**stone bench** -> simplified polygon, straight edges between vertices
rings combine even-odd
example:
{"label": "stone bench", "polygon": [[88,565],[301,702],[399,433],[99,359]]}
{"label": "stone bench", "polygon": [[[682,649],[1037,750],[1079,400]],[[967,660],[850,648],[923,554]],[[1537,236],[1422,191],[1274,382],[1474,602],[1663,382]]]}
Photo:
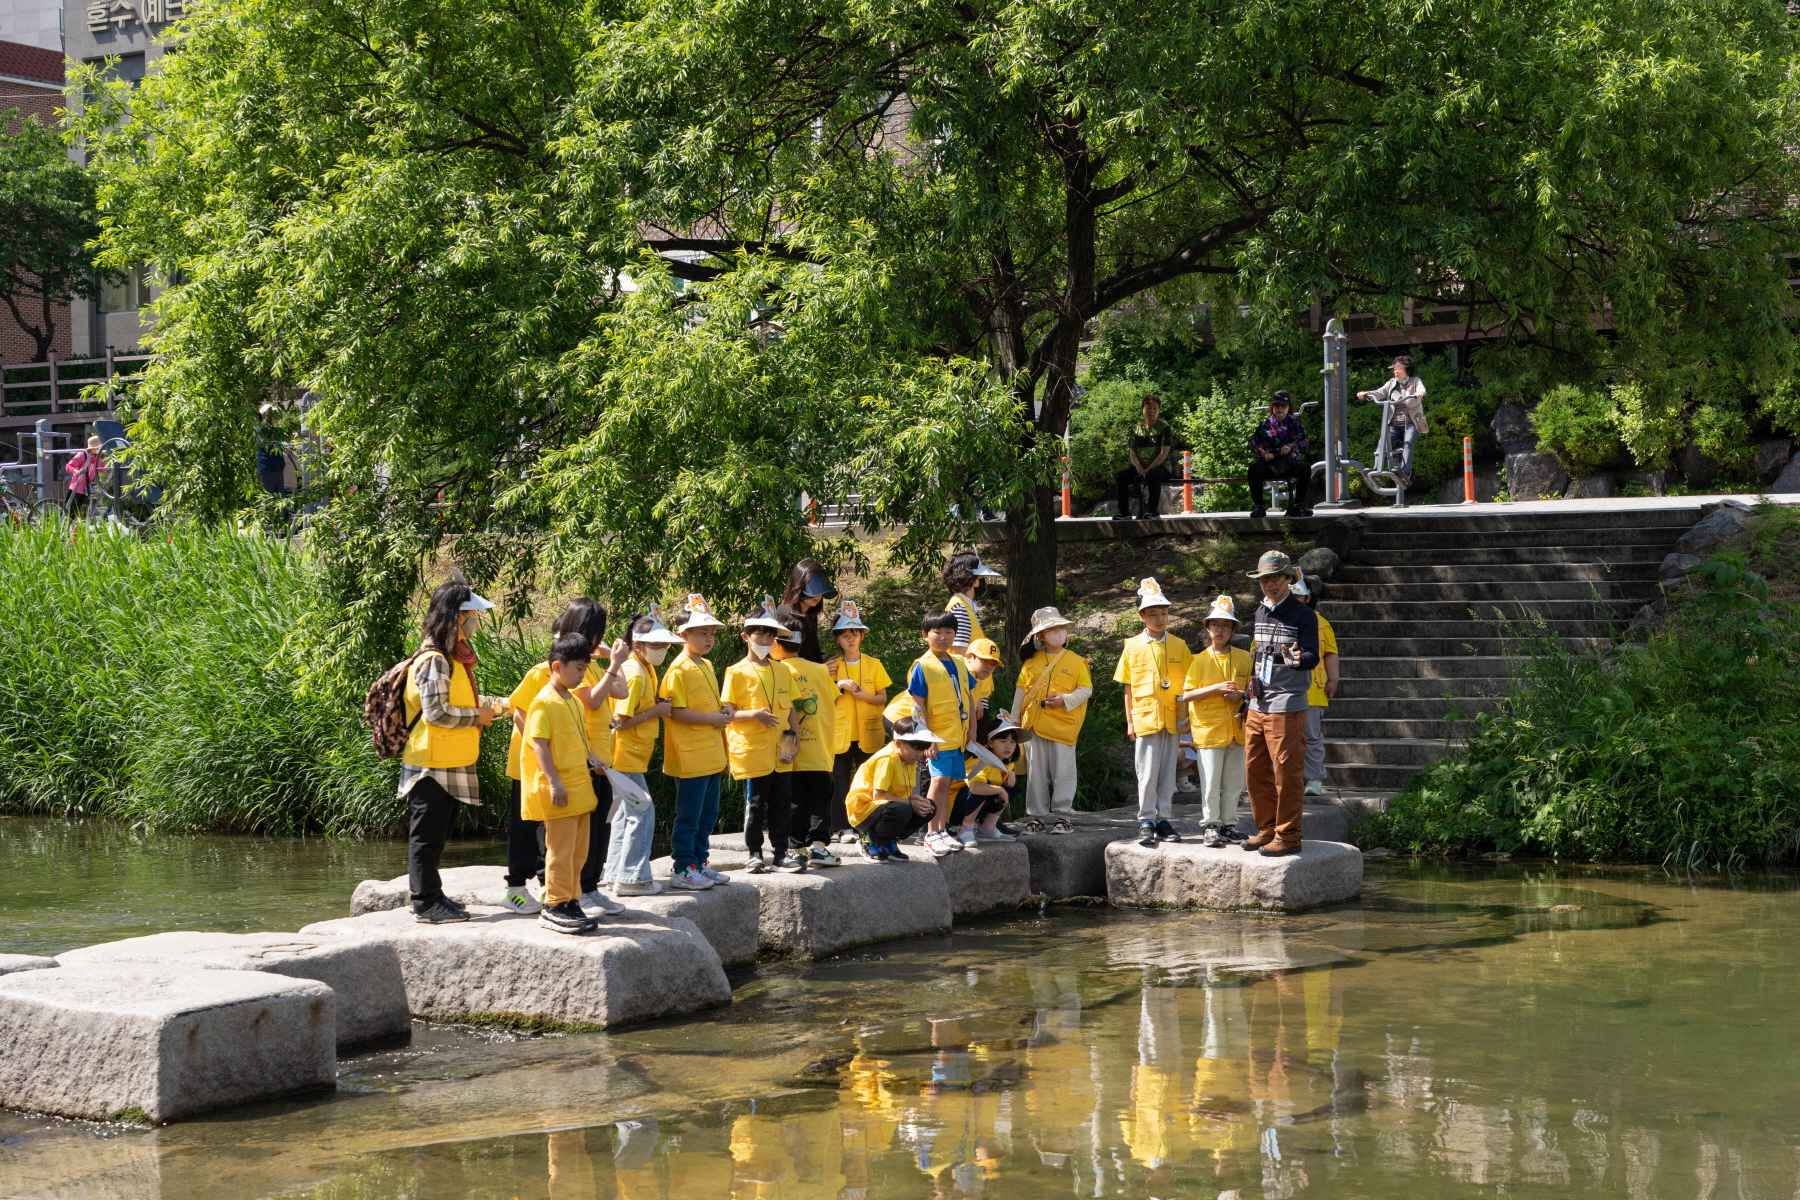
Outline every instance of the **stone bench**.
{"label": "stone bench", "polygon": [[1362,891],[1362,855],[1354,846],[1326,841],[1304,841],[1299,854],[1274,859],[1233,846],[1213,850],[1192,841],[1144,847],[1133,841],[1121,841],[1106,847],[1106,869],[1108,902],[1118,906],[1292,911],[1353,899]]}
{"label": "stone bench", "polygon": [[14,971],[0,979],[0,1106],[81,1119],[161,1122],[222,1106],[336,1086],[336,997],[324,983],[261,971],[210,970],[125,963],[69,964],[53,969]]}
{"label": "stone bench", "polygon": [[386,942],[398,956],[411,1013],[424,1018],[469,1018],[502,1022],[552,1022],[567,1026],[609,1027],[729,1003],[731,991],[719,958],[694,923],[682,918],[655,918],[641,912],[607,917],[595,933],[577,936],[543,929],[536,919],[496,908],[476,907],[471,921],[439,925],[419,924],[405,908],[310,924],[301,934],[341,936]]}
{"label": "stone bench", "polygon": [[127,963],[214,970],[259,971],[322,982],[336,994],[336,1041],[342,1046],[403,1034],[411,1028],[406,993],[399,960],[392,946],[385,941],[275,933],[238,934],[197,932],[169,932],[75,949],[57,957],[62,964]]}

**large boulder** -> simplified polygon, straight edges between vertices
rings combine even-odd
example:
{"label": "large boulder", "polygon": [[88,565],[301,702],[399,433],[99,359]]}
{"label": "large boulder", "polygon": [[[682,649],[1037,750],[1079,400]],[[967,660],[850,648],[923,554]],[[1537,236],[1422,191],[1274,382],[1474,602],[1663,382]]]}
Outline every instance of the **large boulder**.
{"label": "large boulder", "polygon": [[[440,874],[445,896],[464,905],[500,907],[505,890],[505,868],[501,866],[477,865],[443,869]],[[358,884],[352,895],[350,915],[354,917],[368,913],[410,907],[410,877],[402,875],[388,880],[364,880]]]}
{"label": "large boulder", "polygon": [[160,1123],[208,1109],[336,1086],[336,1002],[332,990],[320,982],[261,972],[158,967],[132,963],[98,963],[16,972],[0,979],[0,1106],[81,1119]]}
{"label": "large boulder", "polygon": [[1513,501],[1530,501],[1563,493],[1571,477],[1554,456],[1533,451],[1521,451],[1508,454],[1505,467],[1508,493]]}
{"label": "large boulder", "polygon": [[337,998],[336,1038],[340,1046],[406,1033],[411,1024],[398,956],[387,942],[278,933],[241,934],[198,932],[169,932],[74,949],[59,956],[63,964],[123,963],[216,970],[262,971],[294,978],[312,979],[330,986]]}
{"label": "large boulder", "polygon": [[1190,841],[1143,848],[1134,841],[1116,842],[1106,849],[1108,900],[1115,906],[1222,909],[1257,909],[1289,912],[1352,899],[1362,892],[1362,855],[1354,846],[1333,842],[1307,840],[1298,854],[1273,859],[1235,846],[1213,849]]}
{"label": "large boulder", "polygon": [[[1303,805],[1301,837],[1306,841],[1348,842],[1350,827],[1350,812],[1341,806],[1316,804]],[[1248,836],[1256,834],[1256,825],[1248,803],[1240,806],[1237,824],[1239,830]]]}
{"label": "large boulder", "polygon": [[[878,863],[848,858],[837,868],[792,874],[778,872],[760,875],[730,872],[731,888],[742,886],[759,892],[760,916],[759,943],[763,950],[792,957],[823,958],[844,949],[873,942],[948,932],[954,918],[947,876],[922,848],[906,847],[907,863]],[[714,869],[726,869],[715,854]]]}
{"label": "large boulder", "polygon": [[729,1002],[731,990],[718,956],[690,920],[629,913],[604,918],[597,932],[572,936],[542,928],[536,919],[493,908],[473,908],[471,921],[438,925],[419,924],[408,910],[391,910],[306,925],[301,934],[386,941],[398,955],[411,1011],[415,1016],[606,1027],[702,1009]]}
{"label": "large boulder", "polygon": [[1668,484],[1668,469],[1659,469],[1652,471],[1642,471],[1628,474],[1625,478],[1627,483],[1640,485],[1653,496],[1660,497],[1666,495]]}
{"label": "large boulder", "polygon": [[1110,843],[1135,836],[1134,828],[1123,825],[1094,825],[1080,824],[1070,833],[1061,835],[1043,834],[1022,838],[1018,844],[1024,847],[1029,857],[1031,894],[1050,900],[1106,895],[1105,849]]}
{"label": "large boulder", "polygon": [[658,895],[617,897],[626,910],[622,918],[641,912],[659,920],[678,918],[691,921],[719,957],[723,966],[729,969],[755,962],[759,941],[760,893],[754,888],[727,885],[696,892],[669,889],[665,881],[665,891]]}
{"label": "large boulder", "polygon": [[1348,561],[1359,546],[1368,523],[1363,517],[1347,516],[1332,520],[1317,532],[1316,545],[1331,550],[1342,561]]}
{"label": "large boulder", "polygon": [[1588,478],[1572,480],[1563,494],[1566,499],[1591,499],[1612,497],[1616,492],[1614,477],[1610,474],[1602,473]]}
{"label": "large boulder", "polygon": [[1315,576],[1329,582],[1342,564],[1340,556],[1331,548],[1324,546],[1315,546],[1299,559],[1297,565],[1307,576]]}
{"label": "large boulder", "polygon": [[1737,506],[1722,505],[1698,521],[1676,543],[1675,552],[1682,555],[1705,557],[1725,546],[1728,541],[1746,529],[1749,515]]}
{"label": "large boulder", "polygon": [[1697,490],[1704,490],[1716,480],[1721,472],[1721,465],[1691,443],[1676,450],[1673,457],[1676,468],[1680,470],[1689,486]]}
{"label": "large boulder", "polygon": [[1772,494],[1791,494],[1800,493],[1800,454],[1797,454],[1778,474],[1769,486],[1768,491]]}
{"label": "large boulder", "polygon": [[59,964],[55,958],[15,954],[0,954],[0,976],[22,971],[38,970],[57,967]]}
{"label": "large boulder", "polygon": [[1793,440],[1786,438],[1760,440],[1753,461],[1753,470],[1756,478],[1765,481],[1775,478],[1790,461],[1793,456]]}
{"label": "large boulder", "polygon": [[1528,410],[1518,402],[1509,400],[1500,404],[1490,425],[1496,442],[1502,451],[1509,456],[1514,453],[1534,451],[1539,441],[1532,426]]}
{"label": "large boulder", "polygon": [[1699,566],[1703,560],[1696,555],[1673,552],[1665,557],[1658,569],[1658,582],[1665,591],[1684,582],[1692,568]]}
{"label": "large boulder", "polygon": [[1028,850],[1017,842],[983,842],[935,860],[944,877],[950,899],[953,919],[962,919],[986,913],[1015,910],[1025,903],[1031,892],[1031,864]]}
{"label": "large boulder", "polygon": [[[1487,503],[1496,500],[1501,489],[1498,469],[1491,465],[1477,466],[1475,473],[1475,500],[1479,503]],[[1436,494],[1436,501],[1440,504],[1455,504],[1465,502],[1465,483],[1463,474],[1459,469],[1441,484]]]}

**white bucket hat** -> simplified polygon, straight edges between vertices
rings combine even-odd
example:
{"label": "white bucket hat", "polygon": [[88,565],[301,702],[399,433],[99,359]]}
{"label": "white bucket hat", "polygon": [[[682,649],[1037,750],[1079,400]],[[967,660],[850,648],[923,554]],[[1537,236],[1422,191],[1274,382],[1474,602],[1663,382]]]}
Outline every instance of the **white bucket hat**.
{"label": "white bucket hat", "polygon": [[678,625],[678,631],[707,628],[721,628],[725,626],[724,622],[717,619],[703,595],[698,593],[688,594],[684,608],[684,614]]}
{"label": "white bucket hat", "polygon": [[854,602],[845,600],[840,606],[832,630],[834,632],[846,630],[866,630],[869,628],[860,620],[860,610]]}
{"label": "white bucket hat", "polygon": [[631,640],[653,644],[664,644],[673,645],[682,644],[683,639],[668,629],[659,605],[652,602],[645,616],[654,623],[654,628],[641,635],[633,635]]}
{"label": "white bucket hat", "polygon": [[1028,636],[1035,638],[1047,630],[1060,626],[1072,626],[1073,622],[1062,615],[1055,606],[1045,606],[1034,611],[1031,618],[1032,624]]}
{"label": "white bucket hat", "polygon": [[1228,595],[1220,595],[1214,601],[1204,621],[1221,620],[1228,620],[1239,626],[1243,623],[1235,614],[1235,603],[1232,597]]}
{"label": "white bucket hat", "polygon": [[1168,607],[1172,604],[1153,577],[1146,577],[1140,581],[1138,588],[1139,597],[1138,612],[1153,607]]}
{"label": "white bucket hat", "polygon": [[772,595],[765,594],[759,613],[744,620],[743,625],[746,631],[757,628],[773,630],[780,637],[785,638],[788,632],[785,622],[777,615],[775,599]]}

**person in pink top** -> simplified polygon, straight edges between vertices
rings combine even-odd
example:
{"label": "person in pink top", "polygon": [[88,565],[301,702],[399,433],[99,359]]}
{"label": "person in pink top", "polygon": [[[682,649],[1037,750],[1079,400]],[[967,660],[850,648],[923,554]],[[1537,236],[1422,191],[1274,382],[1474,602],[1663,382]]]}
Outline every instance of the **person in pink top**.
{"label": "person in pink top", "polygon": [[71,518],[85,514],[89,506],[92,494],[96,489],[99,472],[103,465],[101,454],[102,442],[98,436],[90,436],[87,441],[86,448],[72,456],[64,471],[70,476],[69,492],[66,503],[66,511]]}

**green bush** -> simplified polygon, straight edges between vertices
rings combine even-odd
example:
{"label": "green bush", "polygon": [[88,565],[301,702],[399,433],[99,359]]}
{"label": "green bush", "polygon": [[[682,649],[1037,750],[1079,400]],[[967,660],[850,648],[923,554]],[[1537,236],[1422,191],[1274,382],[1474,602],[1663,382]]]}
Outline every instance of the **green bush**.
{"label": "green bush", "polygon": [[[1128,379],[1108,379],[1092,385],[1070,417],[1070,462],[1075,495],[1084,500],[1097,500],[1113,495],[1113,476],[1130,464],[1126,455],[1131,429],[1142,419],[1142,396],[1155,392],[1164,401],[1163,416],[1175,429],[1180,400]],[[1170,469],[1179,474],[1179,444],[1171,453]]]}
{"label": "green bush", "polygon": [[1590,860],[1649,860],[1688,866],[1786,862],[1800,855],[1800,694],[1790,670],[1800,648],[1800,611],[1767,602],[1768,586],[1733,555],[1713,557],[1699,568],[1705,591],[1681,608],[1670,632],[1590,658],[1573,654],[1552,634],[1524,631],[1525,666],[1496,717],[1477,715],[1465,735],[1465,745],[1411,780],[1387,811],[1359,826],[1358,841],[1423,852],[1530,851]]}
{"label": "green bush", "polygon": [[1553,455],[1574,478],[1585,478],[1596,474],[1621,455],[1624,448],[1619,436],[1618,408],[1611,394],[1603,390],[1587,390],[1571,384],[1563,384],[1548,391],[1530,414],[1530,422],[1538,437],[1540,449]]}
{"label": "green bush", "polygon": [[[1245,474],[1249,462],[1248,440],[1264,414],[1253,410],[1249,402],[1229,392],[1223,385],[1216,384],[1211,393],[1190,405],[1177,429],[1177,435],[1182,444],[1192,447],[1193,473],[1196,478],[1236,477]],[[1195,506],[1199,512],[1241,511],[1250,505],[1247,484],[1212,485],[1196,493]]]}

